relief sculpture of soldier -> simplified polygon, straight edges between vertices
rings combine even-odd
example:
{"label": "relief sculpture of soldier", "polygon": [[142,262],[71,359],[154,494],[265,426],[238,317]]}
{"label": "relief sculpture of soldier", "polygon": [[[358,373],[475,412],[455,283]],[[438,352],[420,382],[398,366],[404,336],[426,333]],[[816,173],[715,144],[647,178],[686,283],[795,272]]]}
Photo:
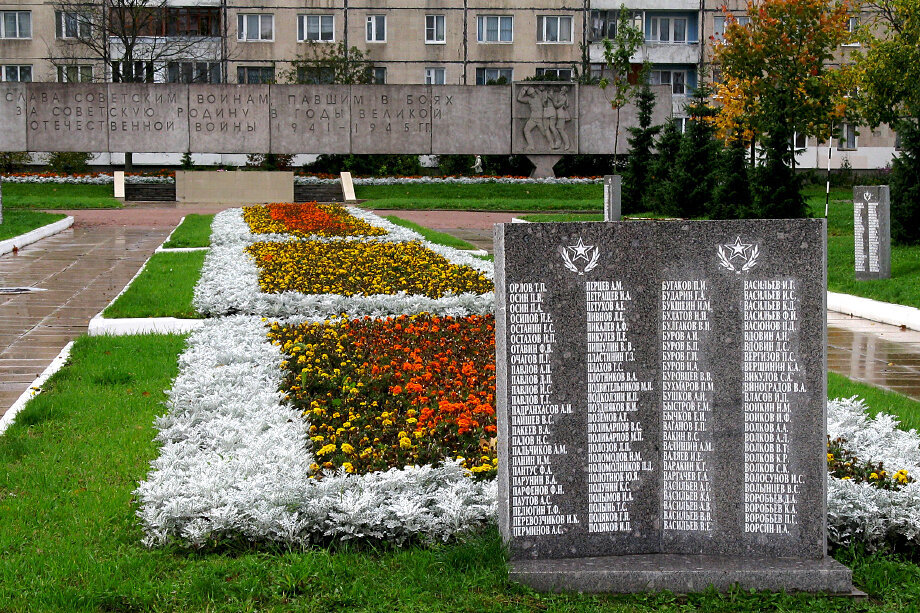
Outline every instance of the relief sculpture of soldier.
{"label": "relief sculpture of soldier", "polygon": [[566,131],[566,123],[571,121],[571,115],[568,105],[568,95],[565,88],[551,88],[543,86],[524,86],[518,94],[517,100],[529,106],[529,115],[523,128],[523,134],[526,145],[526,150],[531,151],[537,148],[534,139],[534,130],[538,130],[549,143],[552,150],[569,151],[572,147],[571,141]]}

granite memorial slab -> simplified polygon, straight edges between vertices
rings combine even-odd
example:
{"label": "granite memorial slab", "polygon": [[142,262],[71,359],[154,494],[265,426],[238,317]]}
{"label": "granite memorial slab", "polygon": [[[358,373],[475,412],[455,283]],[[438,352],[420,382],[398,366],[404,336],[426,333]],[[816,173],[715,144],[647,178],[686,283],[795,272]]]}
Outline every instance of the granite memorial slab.
{"label": "granite memorial slab", "polygon": [[351,148],[350,132],[351,116],[351,87],[346,85],[271,85],[271,152],[283,154],[295,154],[310,151],[321,151],[329,153],[349,153]]}
{"label": "granite memorial slab", "polygon": [[431,152],[432,132],[432,88],[425,85],[394,85],[383,87],[376,85],[352,85],[351,90],[351,133],[352,153],[361,154],[426,154]]}
{"label": "granite memorial slab", "polygon": [[108,151],[108,120],[110,109],[107,84],[69,84],[65,87],[55,83],[30,83],[27,87],[27,143],[29,151],[66,151],[70,152],[93,151]]}
{"label": "granite memorial slab", "polygon": [[152,89],[141,83],[113,83],[108,85],[109,104],[108,113],[109,152],[132,152],[138,150],[149,153],[187,151],[189,147],[189,124],[188,85],[170,84]]}
{"label": "granite memorial slab", "polygon": [[890,194],[888,186],[855,186],[853,190],[854,208],[854,219],[855,279],[860,280],[886,279],[891,277]]}
{"label": "granite memorial slab", "polygon": [[[826,228],[824,220],[739,220],[725,221],[514,224],[496,225],[496,357],[499,471],[499,526],[511,552],[512,577],[528,582],[524,564],[574,558],[656,555],[716,556],[743,577],[744,560],[789,558],[802,563],[787,589],[810,589],[826,562]],[[665,575],[677,578],[681,570],[668,567]]]}
{"label": "granite memorial slab", "polygon": [[621,203],[622,185],[622,177],[619,175],[604,175],[604,221],[620,221],[622,207]]}
{"label": "granite memorial slab", "polygon": [[503,127],[511,125],[511,86],[474,87],[445,85],[432,88],[432,154],[507,155],[511,153],[511,132]]}
{"label": "granite memorial slab", "polygon": [[0,151],[27,151],[26,124],[27,101],[26,94],[27,90],[24,84],[3,81],[0,85]]}
{"label": "granite memorial slab", "polygon": [[513,84],[512,117],[512,154],[573,154],[579,152],[578,135],[578,122],[579,116],[578,89],[576,85],[550,82],[522,82]]}
{"label": "granite memorial slab", "polygon": [[189,84],[189,151],[199,153],[217,152],[224,153],[267,153],[271,142],[269,117],[270,103],[270,85]]}

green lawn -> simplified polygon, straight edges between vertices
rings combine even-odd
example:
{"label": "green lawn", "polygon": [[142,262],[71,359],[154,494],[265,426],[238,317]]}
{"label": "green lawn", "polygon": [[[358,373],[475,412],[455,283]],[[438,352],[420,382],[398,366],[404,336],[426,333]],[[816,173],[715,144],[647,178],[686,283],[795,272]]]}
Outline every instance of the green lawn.
{"label": "green lawn", "polygon": [[487,183],[482,184],[420,184],[416,185],[356,186],[356,198],[369,200],[361,206],[377,209],[413,209],[426,210],[437,209],[515,211],[570,210],[580,211],[603,210],[603,184],[556,185],[548,184],[511,184]]}
{"label": "green lawn", "polygon": [[164,391],[177,371],[177,357],[185,342],[181,336],[79,337],[67,367],[54,376],[0,439],[0,534],[0,602],[2,611],[312,611],[513,612],[539,612],[844,611],[889,612],[911,610],[920,600],[920,569],[914,564],[891,556],[869,556],[843,551],[834,555],[853,568],[857,586],[870,594],[867,602],[807,595],[733,593],[726,595],[707,593],[678,597],[668,593],[632,596],[538,594],[508,582],[503,549],[495,529],[463,543],[401,549],[352,545],[296,551],[244,546],[191,553],[171,548],[148,549],[142,546],[132,492],[157,454],[152,421],[163,412]]}
{"label": "green lawn", "polygon": [[200,214],[189,214],[185,218],[172,234],[168,242],[164,243],[163,248],[185,248],[206,247],[210,247],[211,225],[214,218],[213,214],[206,215]]}
{"label": "green lawn", "polygon": [[[854,258],[853,215],[852,188],[835,188],[831,190],[828,214],[828,287],[829,291],[851,294],[873,299],[916,307],[920,307],[920,246],[909,247],[892,245],[890,279],[870,281],[856,281],[854,277]],[[812,215],[823,218],[825,207],[825,190],[823,186],[812,186],[804,190]]]}
{"label": "green lawn", "polygon": [[109,318],[166,317],[187,318],[201,318],[192,305],[193,291],[198,281],[206,252],[189,252],[169,253],[155,253],[147,263],[143,271],[114,303],[105,309],[103,316]]}
{"label": "green lawn", "polygon": [[865,400],[869,408],[869,414],[873,416],[880,412],[892,414],[899,419],[901,428],[906,430],[913,429],[920,430],[920,403],[904,395],[852,380],[844,376],[828,371],[828,398],[849,398],[855,395]]}
{"label": "green lawn", "polygon": [[32,230],[65,218],[66,216],[62,214],[54,214],[37,211],[19,210],[11,210],[4,207],[3,214],[3,221],[0,225],[0,240],[4,240],[24,234]]}
{"label": "green lawn", "polygon": [[121,208],[122,204],[113,197],[113,188],[112,184],[98,185],[43,183],[16,183],[4,182],[2,187],[4,207],[40,209],[81,209],[104,208]]}
{"label": "green lawn", "polygon": [[472,244],[445,233],[430,229],[415,223],[396,216],[385,216],[385,219],[395,224],[417,232],[430,242],[455,248],[461,250],[477,250],[476,246]]}

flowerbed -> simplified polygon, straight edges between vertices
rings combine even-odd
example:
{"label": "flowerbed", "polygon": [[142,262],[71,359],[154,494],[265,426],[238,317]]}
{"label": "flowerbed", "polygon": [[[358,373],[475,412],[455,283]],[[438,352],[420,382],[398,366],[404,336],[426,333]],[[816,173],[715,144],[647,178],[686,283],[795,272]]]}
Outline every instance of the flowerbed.
{"label": "flowerbed", "polygon": [[[488,183],[511,184],[555,184],[562,185],[603,183],[603,177],[575,177],[537,178],[502,176],[420,176],[416,177],[355,177],[352,182],[356,185],[399,185],[422,184],[475,184]],[[322,176],[300,175],[295,177],[295,184],[329,184],[340,183],[340,177],[331,178]]]}
{"label": "flowerbed", "polygon": [[412,541],[443,541],[493,522],[496,510],[496,481],[475,481],[455,462],[354,475],[340,469],[317,480],[308,478],[314,460],[301,411],[281,402],[282,358],[279,349],[268,342],[262,318],[238,316],[211,320],[189,338],[187,349],[180,358],[180,372],[169,392],[168,413],[156,421],[161,452],[137,490],[138,512],[148,545],[179,544],[196,547],[226,540],[268,541],[297,546],[337,539],[374,539],[402,543]]}
{"label": "flowerbed", "polygon": [[450,263],[447,259],[428,249],[419,242],[393,243],[340,241],[322,242],[310,241],[297,243],[261,242],[247,247],[245,251],[254,258],[260,269],[259,284],[263,292],[274,293],[293,291],[308,294],[334,294],[342,296],[392,294],[402,292],[438,299],[448,293],[458,294],[463,293],[481,294],[493,291],[492,281],[473,268]]}
{"label": "flowerbed", "polygon": [[[240,209],[231,209],[217,214],[212,227],[212,247],[205,261],[200,280],[195,290],[194,306],[206,317],[242,313],[280,318],[300,316],[326,318],[344,313],[354,316],[380,316],[418,313],[423,311],[438,315],[459,316],[492,313],[495,293],[464,293],[445,295],[439,298],[403,292],[392,294],[356,294],[349,296],[329,293],[309,294],[293,291],[266,293],[259,287],[259,269],[255,260],[241,253],[244,248],[258,241],[286,241],[289,246],[304,241],[291,239],[286,235],[254,235],[244,220]],[[348,207],[349,214],[366,221],[371,225],[384,228],[388,233],[378,237],[360,237],[347,242],[354,244],[364,243],[375,244],[417,241],[428,250],[443,257],[447,262],[477,271],[485,279],[492,279],[493,264],[451,248],[424,241],[419,234],[391,223],[365,211]],[[310,237],[310,242],[341,243],[340,238]]]}
{"label": "flowerbed", "polygon": [[[72,175],[65,175],[47,172],[35,173],[24,172],[4,175],[0,175],[0,181],[12,183],[44,183],[67,184],[109,184],[114,182],[113,174],[103,173],[92,173]],[[162,169],[155,171],[139,173],[126,173],[126,183],[141,184],[165,184],[174,183],[174,176],[170,175],[170,171]]]}
{"label": "flowerbed", "polygon": [[331,237],[378,236],[386,234],[386,229],[371,224],[350,214],[344,207],[336,205],[320,205],[314,201],[310,203],[278,203],[261,206],[253,206],[243,207],[243,217],[253,234],[289,234],[300,237]]}
{"label": "flowerbed", "polygon": [[364,473],[455,460],[476,475],[493,477],[497,461],[494,442],[496,434],[495,411],[494,317],[443,318],[419,315],[377,320],[367,318],[315,324],[289,325],[272,324],[269,338],[285,352],[287,358],[281,363],[287,400],[310,420],[309,436],[318,462],[310,468],[319,475],[340,467],[349,472]]}

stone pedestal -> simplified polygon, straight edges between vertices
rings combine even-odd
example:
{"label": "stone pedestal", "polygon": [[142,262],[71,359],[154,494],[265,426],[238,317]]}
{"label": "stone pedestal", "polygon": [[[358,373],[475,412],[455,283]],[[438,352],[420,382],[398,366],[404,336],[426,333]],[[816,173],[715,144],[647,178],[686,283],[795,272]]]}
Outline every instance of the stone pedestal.
{"label": "stone pedestal", "polygon": [[343,197],[346,202],[354,202],[356,199],[352,177],[350,172],[345,171],[340,173],[341,187],[342,187]]}
{"label": "stone pedestal", "polygon": [[852,595],[851,570],[829,556],[819,560],[776,558],[745,558],[711,555],[644,554],[633,555],[545,560],[512,560],[508,578],[539,591],[550,592],[574,591],[588,593],[635,593],[667,590],[679,594],[704,591],[711,586],[722,593],[733,589],[799,592],[824,592],[841,595]]}
{"label": "stone pedestal", "polygon": [[497,225],[495,231],[496,367],[499,473],[499,526],[512,560],[512,577],[539,589],[613,591],[728,589],[732,584],[754,589],[849,592],[850,572],[826,557],[826,221],[822,220],[653,221]]}
{"label": "stone pedestal", "polygon": [[125,197],[125,171],[113,171],[113,187],[114,197],[124,199]]}
{"label": "stone pedestal", "polygon": [[176,171],[176,201],[180,203],[251,204],[285,202],[293,202],[293,172],[289,171]]}
{"label": "stone pedestal", "polygon": [[604,221],[620,221],[622,208],[621,202],[622,182],[622,177],[619,175],[604,175]]}
{"label": "stone pedestal", "polygon": [[528,160],[535,166],[531,173],[531,178],[555,178],[554,165],[561,159],[562,155],[527,155]]}
{"label": "stone pedestal", "polygon": [[854,218],[855,278],[859,280],[890,279],[891,242],[890,237],[890,195],[888,186],[855,186],[853,190],[854,200]]}

